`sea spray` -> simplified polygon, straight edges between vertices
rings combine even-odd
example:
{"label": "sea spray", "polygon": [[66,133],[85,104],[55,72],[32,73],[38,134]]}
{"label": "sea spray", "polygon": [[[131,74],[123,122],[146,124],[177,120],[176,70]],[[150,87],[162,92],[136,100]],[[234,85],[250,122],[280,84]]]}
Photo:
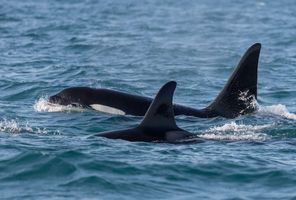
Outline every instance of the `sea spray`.
{"label": "sea spray", "polygon": [[35,103],[33,107],[36,112],[69,112],[73,111],[76,112],[81,112],[85,111],[85,109],[81,107],[77,106],[73,106],[69,105],[66,106],[57,104],[50,103],[47,96],[42,96],[44,97],[40,97]]}
{"label": "sea spray", "polygon": [[216,126],[212,127],[205,131],[200,135],[198,136],[206,139],[223,140],[229,140],[233,141],[244,140],[257,141],[261,141],[265,140],[269,138],[265,133],[260,132],[260,130],[272,127],[273,126],[269,124],[263,125],[252,125],[238,124],[235,122],[231,122],[225,124],[221,126]]}
{"label": "sea spray", "polygon": [[58,135],[61,133],[58,131],[49,131],[45,128],[33,127],[28,123],[30,122],[22,122],[16,119],[4,119],[0,120],[0,132],[2,132],[12,134],[30,133],[33,134],[49,134]]}
{"label": "sea spray", "polygon": [[281,104],[276,104],[278,105],[264,106],[259,106],[259,113],[266,113],[276,115],[289,119],[296,120],[296,114],[292,113],[289,112],[286,106]]}

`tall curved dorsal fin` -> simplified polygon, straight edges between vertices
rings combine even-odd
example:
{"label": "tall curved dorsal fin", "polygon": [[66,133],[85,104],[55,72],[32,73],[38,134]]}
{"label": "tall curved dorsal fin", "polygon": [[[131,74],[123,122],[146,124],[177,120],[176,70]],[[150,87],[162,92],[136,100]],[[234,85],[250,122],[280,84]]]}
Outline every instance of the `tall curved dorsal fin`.
{"label": "tall curved dorsal fin", "polygon": [[259,57],[261,48],[261,44],[260,43],[256,43],[250,47],[249,48],[245,53],[241,59],[235,70],[229,79],[224,88],[227,90],[231,91],[234,89],[238,89],[242,91],[242,90],[247,89],[252,90],[252,94],[256,96],[257,98],[257,74]]}
{"label": "tall curved dorsal fin", "polygon": [[172,105],[173,95],[177,84],[175,81],[171,81],[163,85],[152,102],[145,115],[143,120],[139,126],[139,127],[151,129],[155,128],[160,129],[168,129],[175,130],[179,129],[176,124],[174,115],[173,104]]}
{"label": "tall curved dorsal fin", "polygon": [[257,79],[258,63],[261,47],[261,43],[256,43],[249,48],[241,59],[239,63],[230,77],[223,89],[216,98],[206,109],[210,110],[220,116],[231,118],[236,117],[239,115],[248,113],[253,111],[256,108],[251,108],[250,105],[254,99],[250,98],[252,96],[257,100]]}

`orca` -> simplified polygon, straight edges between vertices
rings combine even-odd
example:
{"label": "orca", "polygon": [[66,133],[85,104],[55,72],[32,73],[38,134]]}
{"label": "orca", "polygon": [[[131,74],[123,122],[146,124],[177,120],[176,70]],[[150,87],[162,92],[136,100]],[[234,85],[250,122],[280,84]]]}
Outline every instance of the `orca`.
{"label": "orca", "polygon": [[176,81],[170,81],[163,86],[159,91],[149,107],[142,121],[139,125],[134,128],[127,129],[107,132],[103,132],[95,135],[95,136],[104,137],[110,139],[118,139],[125,140],[133,142],[158,142],[177,143],[182,140],[191,139],[195,135],[180,128],[176,125],[173,105],[172,103],[174,91],[176,87]]}
{"label": "orca", "polygon": [[[251,113],[257,110],[257,108],[253,101],[257,99],[257,77],[258,63],[261,47],[261,43],[257,43],[248,48],[224,87],[217,97],[210,105],[203,109],[196,109],[176,104],[173,106],[175,115],[185,115],[203,118],[210,118],[219,116],[227,118],[234,118],[238,116]],[[57,94],[50,97],[49,102],[54,104],[78,106],[92,108],[98,111],[114,114],[144,116],[150,105],[153,99],[146,97],[108,89],[100,89],[85,87],[71,87],[63,90]]]}

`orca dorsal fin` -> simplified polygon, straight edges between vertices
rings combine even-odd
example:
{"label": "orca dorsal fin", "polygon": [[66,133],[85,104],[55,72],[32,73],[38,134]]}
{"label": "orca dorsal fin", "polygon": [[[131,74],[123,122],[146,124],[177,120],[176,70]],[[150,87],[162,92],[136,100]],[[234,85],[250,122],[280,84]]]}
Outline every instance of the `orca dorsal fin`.
{"label": "orca dorsal fin", "polygon": [[256,43],[249,48],[241,59],[239,63],[230,77],[223,89],[217,97],[206,109],[211,111],[212,113],[216,113],[217,115],[229,118],[233,118],[243,114],[246,114],[252,112],[256,109],[253,104],[254,98],[257,99],[257,79],[258,63],[261,47],[261,43]]}
{"label": "orca dorsal fin", "polygon": [[140,124],[139,127],[143,128],[152,129],[156,128],[159,129],[175,130],[179,129],[176,124],[175,119],[173,106],[172,99],[173,101],[173,96],[176,86],[177,83],[174,81],[170,81],[163,85],[152,102],[145,115],[144,118]]}

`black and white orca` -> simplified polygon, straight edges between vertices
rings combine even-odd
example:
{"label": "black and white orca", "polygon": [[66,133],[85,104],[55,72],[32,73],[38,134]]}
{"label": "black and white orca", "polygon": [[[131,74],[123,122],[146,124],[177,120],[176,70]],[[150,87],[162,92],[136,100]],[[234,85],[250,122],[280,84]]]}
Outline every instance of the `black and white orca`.
{"label": "black and white orca", "polygon": [[[209,118],[219,116],[227,118],[234,118],[238,116],[254,112],[257,109],[253,102],[257,99],[257,77],[258,63],[261,47],[261,43],[256,43],[247,50],[222,90],[213,102],[207,107],[203,109],[196,109],[176,104],[173,105],[175,115],[186,115],[204,118]],[[63,90],[57,94],[50,97],[49,102],[54,104],[67,105],[75,105],[92,108],[98,111],[106,112],[114,114],[123,114],[139,116],[144,116],[150,105],[153,99],[151,98],[126,93],[108,89],[98,89],[86,87],[72,87]]]}
{"label": "black and white orca", "polygon": [[129,141],[134,142],[162,142],[175,143],[180,142],[187,139],[193,139],[194,135],[180,128],[176,125],[173,105],[172,103],[174,91],[176,87],[176,82],[172,81],[165,84],[159,91],[149,107],[142,121],[139,125],[134,128],[127,129],[100,133],[95,136],[103,137],[111,139],[120,139]]}

